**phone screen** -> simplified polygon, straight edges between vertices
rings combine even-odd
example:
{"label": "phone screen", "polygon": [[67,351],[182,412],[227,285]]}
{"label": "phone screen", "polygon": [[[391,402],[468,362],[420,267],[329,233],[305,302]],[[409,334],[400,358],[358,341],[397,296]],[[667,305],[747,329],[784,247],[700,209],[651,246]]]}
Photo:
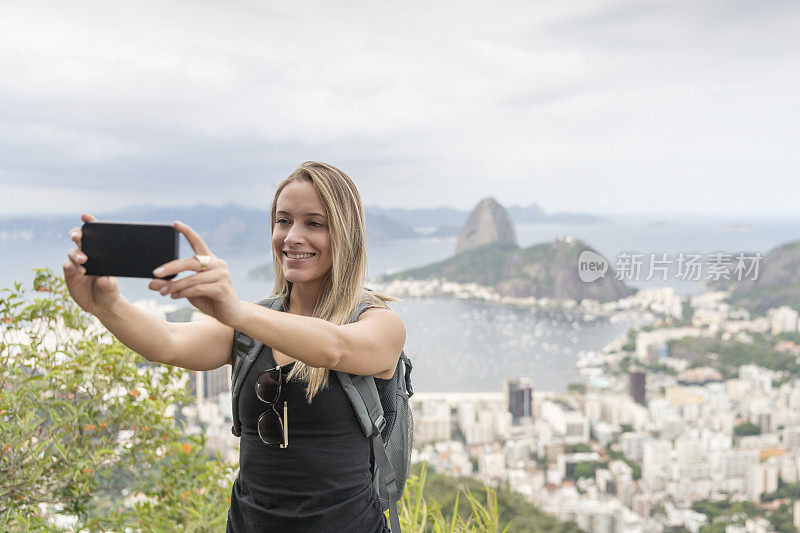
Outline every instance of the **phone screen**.
{"label": "phone screen", "polygon": [[[86,222],[82,227],[81,251],[88,257],[84,265],[87,275],[151,278],[156,277],[151,273],[155,268],[179,257],[179,232],[169,224],[147,224],[104,222]],[[177,275],[173,274],[159,279],[172,279]]]}

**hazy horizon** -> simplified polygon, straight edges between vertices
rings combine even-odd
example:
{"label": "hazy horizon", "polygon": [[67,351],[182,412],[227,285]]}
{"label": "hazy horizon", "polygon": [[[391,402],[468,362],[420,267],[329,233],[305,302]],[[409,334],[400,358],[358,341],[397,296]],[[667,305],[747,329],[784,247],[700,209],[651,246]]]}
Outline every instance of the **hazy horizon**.
{"label": "hazy horizon", "polygon": [[[603,218],[625,218],[650,219],[654,222],[668,222],[684,217],[694,220],[704,220],[726,222],[732,225],[740,224],[744,225],[774,221],[800,221],[800,211],[793,213],[708,213],[676,212],[663,213],[627,211],[605,212],[588,212],[575,210],[555,211],[548,210],[539,204],[535,204],[548,216],[564,213],[574,215],[591,215]],[[247,208],[268,211],[268,206],[249,205],[233,201],[228,201],[217,204],[200,201],[189,204],[155,204],[137,203],[123,204],[118,207],[92,210],[82,209],[68,211],[38,212],[6,214],[5,211],[0,211],[0,223],[11,219],[26,218],[40,218],[73,216],[79,221],[81,213],[90,213],[96,216],[100,216],[131,208],[176,209],[186,209],[207,207],[220,208],[231,205]],[[419,209],[454,209],[468,212],[475,208],[480,200],[474,205],[467,207],[458,207],[450,205],[420,206],[384,206],[364,203],[365,211],[373,208],[414,210]],[[504,208],[515,207],[530,207],[531,203],[501,204]],[[534,224],[550,222],[547,221],[525,222]],[[566,224],[582,224],[578,222],[566,222]],[[426,226],[421,223],[417,226]]]}

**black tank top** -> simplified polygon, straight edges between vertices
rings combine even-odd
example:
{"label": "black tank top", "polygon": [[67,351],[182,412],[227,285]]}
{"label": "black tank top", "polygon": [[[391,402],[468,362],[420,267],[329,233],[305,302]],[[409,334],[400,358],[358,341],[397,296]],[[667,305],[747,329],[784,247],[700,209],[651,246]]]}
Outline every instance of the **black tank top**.
{"label": "black tank top", "polygon": [[[308,405],[305,395],[306,383],[294,381],[285,384],[288,414],[288,447],[268,446],[261,441],[257,431],[257,419],[268,407],[255,396],[255,381],[263,371],[276,366],[271,347],[265,347],[251,368],[243,384],[239,400],[239,410],[242,426],[240,449],[240,469],[232,489],[227,532],[338,532],[383,533],[389,531],[369,470],[372,459],[371,443],[364,435],[353,408],[336,375],[330,374],[327,387],[319,392]],[[391,380],[374,379],[380,393],[391,384]],[[287,373],[295,366],[293,362],[282,367]],[[284,411],[279,403],[279,413]]]}

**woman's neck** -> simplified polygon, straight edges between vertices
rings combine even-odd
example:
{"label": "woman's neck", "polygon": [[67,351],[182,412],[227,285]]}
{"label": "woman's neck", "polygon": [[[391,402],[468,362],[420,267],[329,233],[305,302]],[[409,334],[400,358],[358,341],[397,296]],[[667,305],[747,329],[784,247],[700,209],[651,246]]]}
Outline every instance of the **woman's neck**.
{"label": "woman's neck", "polygon": [[312,282],[311,284],[299,283],[293,283],[290,291],[288,312],[305,316],[313,316],[314,311],[320,294],[321,283],[316,283]]}

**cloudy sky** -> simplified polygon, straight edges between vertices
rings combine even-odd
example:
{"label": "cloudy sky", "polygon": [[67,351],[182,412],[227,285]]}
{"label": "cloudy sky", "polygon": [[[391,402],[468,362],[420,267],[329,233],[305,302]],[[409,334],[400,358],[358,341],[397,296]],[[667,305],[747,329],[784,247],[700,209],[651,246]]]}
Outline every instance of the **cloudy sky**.
{"label": "cloudy sky", "polygon": [[472,207],[487,194],[508,205],[537,203],[548,212],[777,215],[800,215],[800,5],[795,1],[538,0],[481,2],[271,2],[236,0],[95,1],[4,2],[0,19],[0,214],[98,212],[131,204],[181,205],[239,203],[265,208],[277,183],[305,159],[333,162],[355,179],[366,204],[388,207]]}

